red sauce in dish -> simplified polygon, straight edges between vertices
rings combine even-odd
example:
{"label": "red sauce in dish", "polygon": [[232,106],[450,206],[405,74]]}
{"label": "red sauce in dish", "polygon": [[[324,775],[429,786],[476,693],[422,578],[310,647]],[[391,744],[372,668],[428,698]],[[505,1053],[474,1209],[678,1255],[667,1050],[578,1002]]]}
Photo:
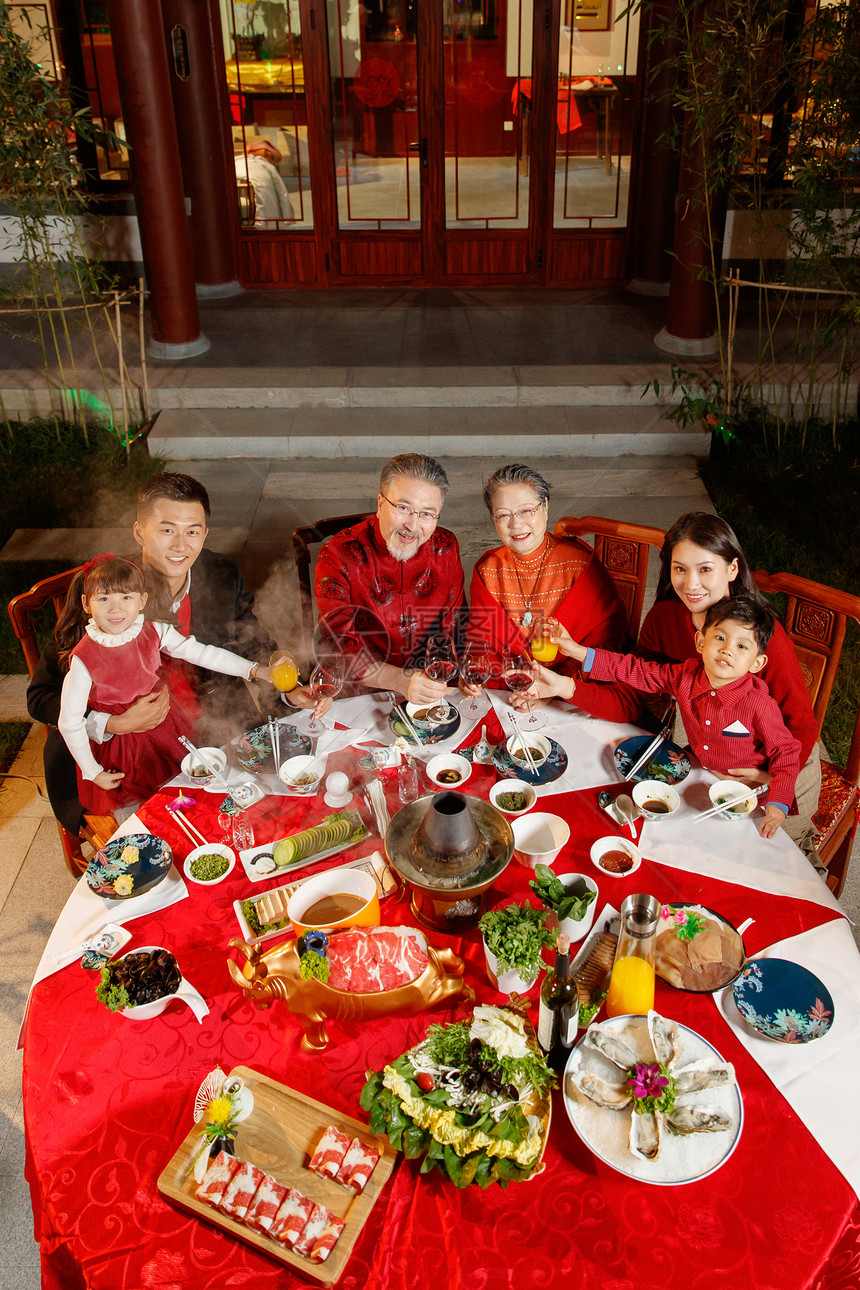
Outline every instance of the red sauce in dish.
{"label": "red sauce in dish", "polygon": [[634,866],[634,859],[625,851],[619,849],[609,851],[600,856],[600,863],[608,872],[615,873],[624,873],[629,871]]}

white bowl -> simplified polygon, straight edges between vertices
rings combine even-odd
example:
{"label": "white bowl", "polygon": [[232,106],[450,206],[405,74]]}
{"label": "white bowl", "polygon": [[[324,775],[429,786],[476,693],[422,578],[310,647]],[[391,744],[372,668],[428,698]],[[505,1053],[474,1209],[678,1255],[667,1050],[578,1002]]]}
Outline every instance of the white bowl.
{"label": "white bowl", "polygon": [[[605,874],[610,877],[619,878],[625,878],[637,870],[641,864],[642,857],[637,847],[631,842],[616,836],[599,838],[591,847],[590,856],[592,863]],[[608,852],[623,851],[633,862],[631,867],[620,872],[607,867],[603,862],[603,858]]]}
{"label": "white bowl", "polygon": [[[145,1020],[154,1018],[164,1012],[171,1001],[177,998],[184,984],[184,979],[180,974],[181,978],[177,991],[171,994],[162,996],[150,1002],[132,1007],[121,1009],[121,1015],[134,1020]],[[167,948],[162,946],[148,945],[137,947],[129,950],[120,957],[125,958],[136,953],[145,952]]]}
{"label": "white bowl", "polygon": [[[533,808],[537,800],[537,793],[535,787],[523,781],[514,779],[503,779],[496,782],[490,790],[489,798],[491,802],[501,813],[510,818],[514,818],[522,815]],[[510,810],[500,805],[498,799],[504,794],[511,792],[522,793],[528,804],[519,810]]]}
{"label": "white bowl", "polygon": [[[679,809],[681,799],[676,789],[670,785],[655,780],[646,780],[634,784],[632,791],[632,798],[641,813],[647,820],[656,821],[667,819]],[[657,803],[667,809],[649,809],[649,803]]]}
{"label": "white bowl", "polygon": [[[201,758],[189,752],[181,761],[181,770],[191,781],[194,786],[204,788],[212,784],[214,777],[205,771],[201,774],[192,774],[192,768],[203,770]],[[198,749],[204,761],[222,776],[227,764],[226,754],[219,748],[206,747]]]}
{"label": "white bowl", "polygon": [[[718,818],[734,821],[742,820],[748,817],[756,807],[757,799],[745,785],[738,781],[728,780],[716,782],[709,787],[709,796],[713,807],[717,806],[719,798],[726,798],[731,799],[742,798],[737,807],[723,809],[718,812]],[[741,793],[747,793],[748,796],[741,797]]]}
{"label": "white bowl", "polygon": [[[299,755],[289,759],[280,766],[279,777],[292,793],[308,796],[316,794],[321,784],[325,768],[326,761],[325,757],[317,757],[313,755]],[[303,780],[312,765],[315,766],[309,782],[300,784],[296,781]]]}
{"label": "white bowl", "polygon": [[[455,754],[440,754],[429,761],[425,768],[427,776],[432,782],[440,787],[457,790],[469,777],[472,769],[471,764],[465,757]],[[452,775],[456,774],[457,778],[448,780],[439,777],[448,771]]]}
{"label": "white bowl", "polygon": [[545,812],[535,812],[514,820],[512,827],[515,852],[522,863],[532,869],[538,864],[551,866],[570,837],[570,827],[560,816]]}
{"label": "white bowl", "polygon": [[[224,844],[206,844],[198,847],[191,851],[184,861],[183,870],[185,877],[190,881],[196,884],[209,886],[216,885],[221,882],[230,874],[236,863],[236,857],[234,851]],[[228,867],[220,877],[214,879],[206,880],[195,877],[191,871],[191,863],[203,855],[217,854],[228,860]]]}
{"label": "white bowl", "polygon": [[543,765],[552,750],[551,741],[545,736],[538,734],[524,732],[522,738],[517,734],[510,736],[506,742],[506,749],[514,765],[528,769],[527,763],[521,756],[515,755],[514,749],[521,751],[523,742],[530,749],[535,766],[539,767]]}

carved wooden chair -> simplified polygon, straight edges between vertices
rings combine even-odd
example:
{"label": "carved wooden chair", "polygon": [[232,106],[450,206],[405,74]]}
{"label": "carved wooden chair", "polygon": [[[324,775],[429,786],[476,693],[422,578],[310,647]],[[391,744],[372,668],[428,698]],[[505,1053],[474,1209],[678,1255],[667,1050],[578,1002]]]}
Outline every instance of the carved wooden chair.
{"label": "carved wooden chair", "polygon": [[371,518],[374,512],[368,512],[322,519],[313,525],[296,528],[292,535],[292,544],[299,582],[301,615],[305,638],[309,643],[313,638],[316,624],[315,599],[313,590],[311,545],[320,544],[332,536],[353,525]]}
{"label": "carved wooden chair", "polygon": [[596,554],[614,581],[626,612],[626,634],[629,645],[635,643],[638,636],[645,594],[650,550],[655,548],[659,556],[665,536],[665,531],[654,527],[594,516],[575,517],[565,516],[558,520],[554,527],[554,535],[580,538],[586,535],[594,537],[593,546]]}
{"label": "carved wooden chair", "polygon": [[[14,598],[7,607],[15,634],[21,645],[31,678],[39,661],[40,651],[37,643],[35,616],[38,611],[52,602],[57,616],[62,609],[68,589],[78,569],[74,568],[38,582],[28,591]],[[65,863],[70,872],[77,878],[86,869],[88,861],[82,850],[82,842],[86,842],[95,852],[104,845],[116,829],[116,821],[112,815],[99,816],[85,815],[79,836],[74,836],[57,821]]]}
{"label": "carved wooden chair", "polygon": [[[832,693],[849,617],[860,624],[860,597],[790,574],[782,573],[772,574],[759,570],[753,576],[759,588],[769,594],[782,593],[788,597],[784,626],[795,646],[820,732]],[[843,889],[860,810],[860,714],[859,708],[854,717],[853,733],[845,769],[822,759],[822,785],[818,812],[813,819],[820,836],[817,849],[828,871],[827,885],[838,896]]]}

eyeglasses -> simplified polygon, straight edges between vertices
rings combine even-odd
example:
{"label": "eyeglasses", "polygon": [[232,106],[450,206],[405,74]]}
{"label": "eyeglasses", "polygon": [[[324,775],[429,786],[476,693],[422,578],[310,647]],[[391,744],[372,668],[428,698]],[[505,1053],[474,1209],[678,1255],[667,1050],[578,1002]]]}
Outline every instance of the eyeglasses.
{"label": "eyeglasses", "polygon": [[491,514],[494,522],[499,525],[506,525],[513,521],[530,523],[542,508],[545,502],[541,502],[537,506],[522,508],[513,513],[509,512],[500,512]]}
{"label": "eyeglasses", "polygon": [[401,520],[407,520],[414,515],[418,517],[418,521],[425,524],[438,521],[439,513],[428,510],[417,510],[404,503],[394,503],[383,494],[379,493],[383,498],[393,509]]}

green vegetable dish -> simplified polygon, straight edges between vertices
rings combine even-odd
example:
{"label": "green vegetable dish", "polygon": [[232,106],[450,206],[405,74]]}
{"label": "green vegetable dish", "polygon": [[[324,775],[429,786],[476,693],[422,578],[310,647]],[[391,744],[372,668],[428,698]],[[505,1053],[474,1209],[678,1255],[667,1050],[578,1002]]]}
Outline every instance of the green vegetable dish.
{"label": "green vegetable dish", "polygon": [[281,929],[286,926],[288,921],[286,917],[270,922],[262,922],[257,914],[256,901],[249,898],[241,901],[242,912],[250,930],[255,937],[261,936],[268,932]]}
{"label": "green vegetable dish", "polygon": [[423,1041],[369,1078],[361,1094],[361,1107],[370,1114],[370,1132],[387,1134],[393,1146],[410,1159],[421,1159],[421,1174],[436,1168],[460,1189],[475,1183],[484,1190],[496,1182],[503,1188],[513,1181],[524,1181],[540,1172],[549,1119],[550,1093],[555,1080],[524,1018],[513,1010],[484,1005],[476,1007],[470,1020],[431,1027]]}
{"label": "green vegetable dish", "polygon": [[521,905],[513,904],[501,909],[489,911],[482,915],[479,925],[487,947],[497,958],[500,971],[514,970],[525,980],[533,979],[543,965],[542,949],[551,947],[555,941],[555,934],[545,927],[548,911],[525,904]]}
{"label": "green vegetable dish", "polygon": [[201,882],[207,882],[214,881],[223,876],[229,867],[229,860],[221,854],[213,852],[202,855],[193,860],[189,867],[191,877]]}
{"label": "green vegetable dish", "polygon": [[568,918],[580,921],[596,897],[596,891],[587,889],[582,878],[579,882],[579,888],[568,889],[547,865],[537,864],[535,868],[535,880],[529,882],[530,887],[541,901],[545,908],[555,911],[559,921]]}

